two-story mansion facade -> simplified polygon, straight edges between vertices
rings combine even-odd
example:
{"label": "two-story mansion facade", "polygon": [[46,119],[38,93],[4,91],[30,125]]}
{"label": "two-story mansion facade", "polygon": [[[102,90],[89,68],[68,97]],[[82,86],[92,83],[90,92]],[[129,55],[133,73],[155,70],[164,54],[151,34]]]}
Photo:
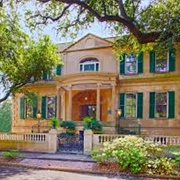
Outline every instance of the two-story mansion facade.
{"label": "two-story mansion facade", "polygon": [[56,75],[52,79],[47,75],[43,76],[43,80],[26,86],[27,90],[38,93],[38,102],[36,107],[31,105],[27,100],[23,94],[17,94],[14,98],[12,132],[31,132],[32,126],[37,124],[36,114],[39,109],[43,117],[41,121],[48,123],[49,119],[55,116],[60,120],[68,121],[73,119],[77,124],[77,128],[82,129],[82,120],[84,116],[95,116],[97,120],[102,122],[104,133],[116,133],[116,112],[119,107],[122,111],[121,120],[122,126],[130,126],[134,123],[141,124],[141,134],[180,135],[180,54],[178,49],[165,52],[165,56],[161,59],[157,59],[157,54],[154,52],[141,53],[137,55],[131,54],[125,54],[119,61],[113,51],[112,43],[110,39],[105,39],[89,34],[72,44],[64,46],[60,45],[60,52],[64,66],[56,68]]}

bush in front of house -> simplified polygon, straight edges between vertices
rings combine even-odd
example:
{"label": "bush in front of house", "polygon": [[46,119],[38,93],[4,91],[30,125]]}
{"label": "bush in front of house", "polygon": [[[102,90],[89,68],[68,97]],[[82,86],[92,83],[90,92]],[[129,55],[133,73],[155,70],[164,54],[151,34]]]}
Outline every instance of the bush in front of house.
{"label": "bush in front of house", "polygon": [[19,151],[14,149],[12,150],[2,152],[2,156],[8,159],[12,159],[22,157],[22,155],[21,155],[17,152]]}
{"label": "bush in front of house", "polygon": [[60,123],[60,127],[64,128],[66,131],[65,135],[66,134],[72,135],[75,134],[75,129],[76,125],[74,121],[63,121]]}
{"label": "bush in front of house", "polygon": [[164,155],[165,154],[163,149],[159,145],[154,143],[150,141],[145,140],[139,137],[133,136],[126,136],[123,138],[119,138],[115,139],[111,142],[108,142],[104,143],[104,145],[103,149],[102,149],[97,152],[92,152],[92,157],[101,163],[106,163],[113,162],[119,164],[120,170],[127,170],[133,173],[138,173],[142,172],[150,174],[171,174],[171,173],[173,169],[173,164],[171,159],[169,158],[165,158]]}

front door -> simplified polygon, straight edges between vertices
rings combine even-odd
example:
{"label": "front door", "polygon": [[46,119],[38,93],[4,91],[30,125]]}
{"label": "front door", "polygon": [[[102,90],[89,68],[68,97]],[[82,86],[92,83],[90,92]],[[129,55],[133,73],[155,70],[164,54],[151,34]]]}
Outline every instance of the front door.
{"label": "front door", "polygon": [[81,105],[80,112],[80,118],[82,121],[85,116],[90,116],[94,118],[96,118],[96,105],[92,104],[88,104],[90,105]]}

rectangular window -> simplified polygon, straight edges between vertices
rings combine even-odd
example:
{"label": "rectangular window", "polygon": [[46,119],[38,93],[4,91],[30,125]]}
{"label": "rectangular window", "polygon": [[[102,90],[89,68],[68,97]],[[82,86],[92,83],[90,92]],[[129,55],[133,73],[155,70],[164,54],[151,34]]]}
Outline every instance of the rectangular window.
{"label": "rectangular window", "polygon": [[48,119],[54,117],[56,117],[56,97],[55,96],[53,97],[47,97],[47,103],[46,101],[47,105],[47,112],[46,110],[47,114],[47,117]]}
{"label": "rectangular window", "polygon": [[37,107],[37,102],[33,101],[32,102],[29,98],[23,97],[21,97],[20,100],[20,118],[23,119],[36,119]]}
{"label": "rectangular window", "polygon": [[26,118],[28,119],[33,118],[33,107],[31,102],[27,99],[26,102]]}
{"label": "rectangular window", "polygon": [[137,98],[136,94],[126,94],[125,97],[126,98],[125,101],[125,115],[127,118],[130,117],[137,117]]}
{"label": "rectangular window", "polygon": [[95,60],[87,60],[89,61],[81,62],[80,65],[80,71],[99,71],[99,61]]}
{"label": "rectangular window", "polygon": [[155,55],[155,71],[158,72],[168,72],[169,70],[169,63],[168,59],[169,59],[168,55],[166,53],[163,55],[159,55],[157,52]]}
{"label": "rectangular window", "polygon": [[136,74],[137,72],[137,68],[138,56],[134,54],[126,54],[125,57],[125,74]]}
{"label": "rectangular window", "polygon": [[168,112],[167,114],[168,110],[168,93],[164,92],[162,93],[156,93],[155,96],[155,117],[157,118],[161,117],[159,118],[164,118],[168,117]]}
{"label": "rectangular window", "polygon": [[84,71],[95,71],[95,65],[93,64],[84,64]]}

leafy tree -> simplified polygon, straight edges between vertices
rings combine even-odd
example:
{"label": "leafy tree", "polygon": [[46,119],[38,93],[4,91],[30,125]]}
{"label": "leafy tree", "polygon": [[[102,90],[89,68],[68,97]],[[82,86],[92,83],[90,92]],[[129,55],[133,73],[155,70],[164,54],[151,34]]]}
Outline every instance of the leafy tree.
{"label": "leafy tree", "polygon": [[[34,24],[39,25],[41,24],[46,25],[52,22],[57,22],[58,26],[57,28],[66,34],[66,32],[73,32],[75,33],[83,28],[86,28],[93,25],[96,20],[107,23],[107,27],[109,28],[118,35],[130,35],[123,40],[128,45],[134,47],[139,50],[144,48],[143,44],[158,42],[165,44],[169,47],[169,46],[180,39],[180,33],[179,29],[180,25],[180,5],[179,0],[111,0],[34,0],[36,8],[35,11],[29,10],[26,12],[27,18],[31,25]],[[30,0],[19,0],[18,2],[26,3]],[[117,42],[121,43],[122,39]]]}
{"label": "leafy tree", "polygon": [[12,104],[11,102],[7,100],[8,101],[5,101],[1,104],[0,109],[0,132],[10,132],[11,130],[12,114]]}
{"label": "leafy tree", "polygon": [[4,95],[0,99],[0,103],[7,99],[9,96],[18,90],[23,86],[30,82],[30,80],[35,79],[32,81],[38,81],[41,77],[43,72],[49,72],[52,68],[54,66],[60,63],[60,58],[57,52],[57,47],[53,44],[48,36],[44,36],[37,42],[33,40],[25,33],[21,29],[19,21],[19,16],[13,8],[6,9],[6,11],[1,6],[0,11],[0,89],[2,90],[1,95]]}

